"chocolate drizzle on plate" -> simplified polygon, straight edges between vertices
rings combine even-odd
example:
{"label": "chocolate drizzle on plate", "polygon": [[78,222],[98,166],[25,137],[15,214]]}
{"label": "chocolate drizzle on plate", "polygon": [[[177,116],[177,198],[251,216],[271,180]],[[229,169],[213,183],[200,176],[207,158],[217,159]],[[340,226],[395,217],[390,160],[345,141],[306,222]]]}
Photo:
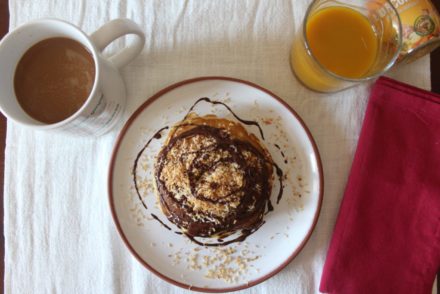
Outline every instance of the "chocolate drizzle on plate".
{"label": "chocolate drizzle on plate", "polygon": [[149,209],[145,203],[142,199],[139,189],[137,181],[137,168],[139,160],[145,150],[150,144],[153,139],[159,139],[162,137],[161,133],[165,130],[169,128],[167,125],[156,132],[147,142],[144,146],[138,153],[135,159],[132,171],[133,179],[134,186],[137,194],[141,202],[145,209]]}
{"label": "chocolate drizzle on plate", "polygon": [[[202,101],[217,105],[223,105],[240,123],[257,126],[264,141],[264,134],[258,122],[240,119],[227,104],[204,97],[197,100],[191,107],[181,123],[172,127],[167,140],[157,156],[154,171],[155,182],[162,210],[168,220],[180,229],[174,233],[184,234],[195,243],[204,246],[219,246],[243,241],[264,224],[263,216],[274,209],[270,200],[274,170],[278,178],[279,188],[276,204],[280,202],[283,192],[283,172],[273,160],[267,150],[258,143],[258,139],[246,132],[242,126],[234,122],[212,116],[198,117],[192,113],[196,105]],[[137,181],[137,170],[140,158],[153,139],[161,139],[163,131],[170,127],[166,126],[162,128],[151,137],[137,155],[133,167],[133,179],[136,192],[145,209],[148,209],[142,198]],[[173,229],[152,213],[151,216],[169,230]],[[238,129],[238,135],[233,135],[227,127],[218,127],[228,125]]]}
{"label": "chocolate drizzle on plate", "polygon": [[263,131],[259,123],[255,121],[249,120],[245,120],[241,118],[237,115],[235,113],[228,105],[224,103],[219,101],[211,100],[210,98],[204,97],[199,99],[193,104],[184,118],[184,120],[187,119],[188,115],[191,113],[198,103],[203,102],[201,101],[207,102],[213,105],[221,105],[225,107],[237,120],[246,125],[252,125],[256,126],[259,130],[262,139],[265,140]]}

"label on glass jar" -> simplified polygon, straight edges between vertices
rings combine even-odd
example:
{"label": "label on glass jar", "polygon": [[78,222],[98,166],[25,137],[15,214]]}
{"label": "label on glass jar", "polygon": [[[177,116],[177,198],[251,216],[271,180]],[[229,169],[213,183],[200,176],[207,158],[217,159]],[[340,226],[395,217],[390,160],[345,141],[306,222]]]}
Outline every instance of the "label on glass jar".
{"label": "label on glass jar", "polygon": [[398,58],[397,62],[409,63],[422,56],[427,54],[440,46],[440,17],[438,12],[429,0],[390,0],[391,2],[398,12],[402,23],[402,49]]}

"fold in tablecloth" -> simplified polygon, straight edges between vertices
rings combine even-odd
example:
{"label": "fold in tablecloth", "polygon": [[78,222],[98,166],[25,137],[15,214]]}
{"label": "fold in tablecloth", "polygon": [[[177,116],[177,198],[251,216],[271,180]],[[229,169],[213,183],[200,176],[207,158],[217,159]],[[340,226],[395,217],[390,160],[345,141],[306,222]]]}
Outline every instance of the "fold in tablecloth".
{"label": "fold in tablecloth", "polygon": [[[326,251],[339,206],[358,135],[370,86],[366,84],[340,93],[328,95],[314,93],[302,87],[292,75],[288,59],[294,32],[301,22],[309,0],[240,1],[170,0],[84,1],[9,0],[11,29],[32,19],[43,17],[58,17],[73,23],[90,33],[109,20],[119,17],[129,18],[140,24],[145,32],[147,40],[142,54],[122,72],[128,91],[126,117],[148,97],[167,85],[192,77],[208,75],[223,75],[249,80],[269,89],[284,99],[302,116],[317,141],[324,167],[325,193],[320,219],[311,238],[302,252],[286,269],[270,280],[245,292],[256,293],[317,293]],[[9,122],[7,132],[4,193],[6,254],[5,293],[180,293],[185,291],[168,284],[152,274],[138,263],[124,246],[117,233],[109,211],[106,189],[107,166],[117,129],[100,139],[81,139],[43,133],[35,133]],[[429,57],[393,72],[395,77],[424,88],[430,86]],[[123,39],[109,49],[109,54],[124,44]]]}

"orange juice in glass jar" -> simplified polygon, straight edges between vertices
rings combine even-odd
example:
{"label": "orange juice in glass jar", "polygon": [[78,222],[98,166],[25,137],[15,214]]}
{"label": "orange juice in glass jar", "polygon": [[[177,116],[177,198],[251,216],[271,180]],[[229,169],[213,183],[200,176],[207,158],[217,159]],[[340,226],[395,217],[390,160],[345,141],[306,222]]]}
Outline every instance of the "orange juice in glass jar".
{"label": "orange juice in glass jar", "polygon": [[297,77],[304,85],[313,90],[323,92],[335,92],[354,85],[360,82],[377,77],[391,67],[397,59],[402,42],[401,25],[399,16],[393,6],[387,1],[380,0],[376,1],[370,1],[352,0],[344,2],[321,0],[315,0],[309,7],[302,25],[295,38],[291,53],[291,65]]}

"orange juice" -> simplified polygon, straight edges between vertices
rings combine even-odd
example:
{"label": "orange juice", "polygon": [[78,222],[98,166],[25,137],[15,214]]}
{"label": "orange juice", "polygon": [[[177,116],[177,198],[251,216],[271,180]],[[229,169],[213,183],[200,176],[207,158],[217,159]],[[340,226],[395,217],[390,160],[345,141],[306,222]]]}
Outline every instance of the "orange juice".
{"label": "orange juice", "polygon": [[378,49],[378,39],[368,19],[359,12],[351,8],[334,6],[322,9],[311,15],[306,26],[306,34],[310,49],[319,63],[328,70],[340,76],[348,78],[362,78],[374,64]]}
{"label": "orange juice", "polygon": [[290,59],[292,69],[299,81],[312,90],[323,92],[336,92],[374,78],[385,72],[394,65],[399,54],[402,42],[402,27],[398,13],[388,0],[378,0],[373,2],[369,0],[347,0],[341,1],[313,0],[308,9],[301,26],[298,30],[293,41]]}

